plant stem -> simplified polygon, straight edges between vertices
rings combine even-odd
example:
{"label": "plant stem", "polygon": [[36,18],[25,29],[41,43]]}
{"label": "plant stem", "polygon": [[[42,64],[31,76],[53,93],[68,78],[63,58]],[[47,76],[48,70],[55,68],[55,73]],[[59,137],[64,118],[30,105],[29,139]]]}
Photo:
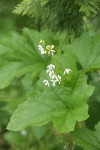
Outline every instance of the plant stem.
{"label": "plant stem", "polygon": [[67,150],[74,150],[73,138],[72,137],[71,133],[69,133],[65,136],[67,136],[67,142],[68,142],[67,146]]}

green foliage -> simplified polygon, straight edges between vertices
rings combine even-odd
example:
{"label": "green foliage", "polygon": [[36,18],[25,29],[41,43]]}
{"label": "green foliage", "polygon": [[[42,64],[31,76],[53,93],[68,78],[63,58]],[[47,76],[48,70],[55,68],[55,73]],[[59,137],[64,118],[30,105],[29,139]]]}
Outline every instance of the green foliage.
{"label": "green foliage", "polygon": [[[55,128],[60,132],[69,132],[74,130],[75,125],[77,121],[79,122],[84,120],[88,118],[88,106],[87,104],[89,96],[93,93],[93,88],[87,84],[87,80],[83,73],[79,73],[76,63],[76,59],[83,67],[83,72],[87,72],[93,69],[100,69],[99,48],[99,42],[100,36],[96,35],[92,37],[85,33],[80,38],[76,39],[74,43],[67,45],[69,46],[62,45],[62,49],[63,50],[59,51],[61,44],[59,40],[61,35],[57,38],[58,34],[54,36],[51,32],[45,31],[41,33],[36,32],[28,29],[24,29],[22,35],[22,36],[14,33],[11,38],[5,38],[0,41],[1,50],[0,51],[1,56],[2,59],[0,77],[0,89],[4,88],[10,84],[15,78],[30,73],[32,77],[32,82],[36,84],[35,91],[29,95],[26,102],[20,104],[18,108],[11,119],[10,123],[9,123],[7,129],[16,131],[18,130],[22,130],[28,126],[39,126],[49,122],[49,121],[53,121]],[[42,70],[45,69],[48,63],[53,63],[56,67],[56,72],[61,75],[63,71],[68,66],[72,71],[68,78],[64,78],[62,84],[54,88],[50,87],[44,87],[43,81],[46,77],[45,74],[47,73],[40,74]],[[43,56],[40,54],[37,48],[38,43],[41,38],[47,39],[47,43],[53,41],[57,47],[56,52],[57,54],[50,59],[47,55]],[[40,81],[36,83],[36,78],[37,80],[40,75]],[[84,55],[87,51],[87,57]],[[93,56],[93,61],[90,61]],[[79,93],[83,93],[80,96]],[[83,48],[84,44],[86,46]],[[64,52],[61,54],[59,53]]]}
{"label": "green foliage", "polygon": [[38,24],[37,25],[37,29],[40,30],[41,28],[48,27],[52,29],[54,31],[62,30],[66,30],[68,34],[69,38],[73,33],[74,31],[75,35],[79,35],[82,31],[83,25],[83,16],[85,15],[89,17],[93,15],[96,15],[98,10],[100,10],[99,4],[99,0],[83,0],[85,1],[77,0],[62,0],[64,1],[58,0],[36,0],[38,1],[32,0],[24,0],[19,4],[17,5],[14,11],[14,13],[25,15],[28,15],[33,17],[34,23]]}
{"label": "green foliage", "polygon": [[[2,89],[10,85],[11,82],[16,78],[22,77],[22,75],[26,75],[26,74],[30,73],[32,78],[32,82],[35,82],[36,78],[37,80],[41,71],[50,60],[51,59],[47,56],[43,57],[45,56],[40,55],[38,48],[38,44],[41,38],[46,39],[46,42],[49,44],[54,41],[55,45],[59,46],[62,44],[62,40],[59,40],[63,37],[58,37],[58,35],[54,35],[53,33],[47,31],[43,31],[42,34],[38,32],[25,28],[23,31],[22,35],[20,35],[14,32],[12,35],[7,38],[4,38],[0,40],[0,89]],[[68,51],[68,54],[64,53],[63,55],[58,54],[58,55],[54,57],[53,61],[56,63],[60,64],[59,60],[61,59],[55,60],[59,57],[63,58],[62,59],[63,70],[66,66],[65,67],[64,63],[68,66],[72,68],[70,69],[76,70],[76,60],[72,52]],[[58,53],[60,52],[62,51],[58,51]]]}
{"label": "green foliage", "polygon": [[87,127],[93,130],[94,130],[95,126],[96,123],[97,125],[97,123],[100,119],[100,114],[99,116],[100,112],[100,75],[99,71],[97,72],[92,72],[90,75],[91,79],[92,78],[90,83],[94,86],[95,86],[95,89],[93,94],[89,101],[89,113],[90,117],[88,119],[86,125],[87,123]]}
{"label": "green foliage", "polygon": [[[0,17],[4,17],[0,23],[0,98],[0,149],[27,150],[61,150],[63,149],[78,150],[82,149],[87,150],[100,150],[100,108],[99,110],[100,102],[100,41],[99,20],[100,0],[52,0],[24,0],[15,7],[14,13],[25,15],[21,19],[18,15],[10,14],[16,4],[21,1],[15,0],[12,1],[0,0]],[[47,70],[49,64],[54,64],[54,69],[51,76]],[[32,27],[40,32],[27,28],[21,29],[24,26]],[[15,31],[10,31],[10,29],[16,29],[22,33],[18,33]],[[41,46],[40,40],[44,40],[45,44]],[[48,86],[43,82],[47,80],[49,82]],[[89,129],[94,129],[95,125],[97,126],[94,132]],[[80,33],[84,30],[85,32],[79,37]],[[56,79],[56,85],[51,83]],[[54,53],[54,56],[50,55],[50,51]],[[52,29],[53,32],[45,29]],[[78,35],[78,39],[74,37]],[[12,131],[20,131],[18,132],[10,132]],[[5,130],[6,126],[8,130]],[[90,23],[88,22],[92,19]],[[43,51],[47,53],[42,53]]]}
{"label": "green foliage", "polygon": [[82,147],[83,147],[84,150],[91,150],[89,149],[94,150],[99,150],[100,148],[100,122],[96,125],[95,129],[97,130],[93,131],[92,131],[86,128],[76,129],[78,130],[74,131],[73,135],[74,139],[74,143]]}
{"label": "green foliage", "polygon": [[84,33],[81,37],[75,40],[75,42],[74,42],[70,45],[68,47],[69,50],[73,51],[73,52],[75,55],[77,59],[77,62],[81,65],[85,72],[89,72],[88,71],[100,69],[100,44],[99,40],[100,42],[100,34],[98,34],[94,36],[89,35],[89,33]]}
{"label": "green foliage", "polygon": [[[10,84],[11,82],[15,77],[19,77],[30,72],[32,76],[33,80],[33,81],[38,77],[39,71],[40,73],[45,63],[44,59],[40,56],[39,52],[38,52],[36,43],[38,43],[40,39],[41,35],[34,31],[31,34],[31,31],[27,29],[24,29],[23,34],[22,36],[19,35],[15,33],[10,37],[2,39],[0,42],[0,59],[1,63],[0,72],[0,89],[4,88]],[[36,70],[37,68],[37,71],[33,71]],[[37,35],[37,36],[34,35],[38,34]]]}
{"label": "green foliage", "polygon": [[80,9],[79,10],[87,15],[88,17],[92,15],[96,15],[98,10],[100,9],[99,4],[100,6],[100,1],[98,0],[82,0],[84,1],[80,0],[75,0],[75,3],[80,5]]}
{"label": "green foliage", "polygon": [[18,132],[12,132],[7,131],[4,135],[4,139],[8,142],[9,142],[13,149],[16,150],[33,150],[31,149],[38,150],[52,150],[56,149],[60,150],[64,148],[64,145],[66,145],[66,139],[63,134],[62,136],[56,133],[58,135],[55,135],[55,132],[52,132],[52,129],[48,128],[47,126],[43,126],[41,127],[33,127],[29,128],[26,130]]}
{"label": "green foliage", "polygon": [[57,69],[61,71],[60,72],[62,71],[63,73],[63,70],[67,67],[68,67],[72,70],[75,71],[77,70],[76,60],[75,56],[71,51],[66,48],[64,49],[63,47],[64,52],[63,50],[63,54],[56,54],[52,59],[52,63],[56,65],[54,66],[57,66]]}
{"label": "green foliage", "polygon": [[[35,12],[36,14],[36,7],[37,9],[40,5],[41,7],[40,1],[29,0],[25,0],[23,1],[19,4],[18,5],[16,8],[17,9],[13,12],[20,14],[22,13],[22,15],[28,14],[26,15],[32,15],[33,16]],[[34,6],[35,4],[35,8]],[[26,8],[27,8],[27,9],[26,10]],[[32,8],[33,8],[33,9],[32,10]]]}
{"label": "green foliage", "polygon": [[[67,87],[58,87],[54,89],[55,88],[48,88],[40,89],[43,90],[39,92],[39,91],[36,92],[31,95],[29,95],[27,101],[21,104],[16,111],[11,119],[10,123],[8,125],[7,129],[11,130],[16,131],[22,130],[28,126],[32,125],[35,126],[39,126],[44,124],[52,120],[56,129],[60,132],[68,132],[73,131],[76,123],[76,121],[82,121],[88,118],[88,107],[86,103],[87,103],[88,97],[92,94],[93,90],[93,88],[92,87],[87,85],[86,83],[86,79],[83,74],[79,73],[75,74],[73,72],[73,74],[70,78],[69,76],[69,81],[66,86]],[[41,87],[42,82],[40,80],[39,86]],[[82,93],[80,96],[79,93]],[[42,79],[44,76],[43,74],[43,76]],[[45,100],[44,98],[45,96]]]}
{"label": "green foliage", "polygon": [[[23,15],[26,14],[34,15],[34,13],[36,10],[35,11],[34,7],[35,9],[34,4],[39,4],[39,3],[43,6],[48,4],[48,6],[49,8],[51,4],[52,6],[54,2],[53,2],[50,0],[36,0],[38,1],[32,0],[22,0],[24,1],[19,4],[18,5],[16,8],[17,9],[13,12],[19,13],[17,14],[21,14],[22,13]],[[96,14],[98,9],[99,9],[99,0],[90,0],[92,1],[88,0],[87,1],[85,0],[83,1],[79,0],[75,0],[75,2],[72,0],[71,0],[73,4],[74,6],[74,4],[78,4],[80,7],[80,9],[79,10],[84,13],[85,12],[87,16],[90,16],[92,14]],[[59,5],[60,5],[60,1],[59,1],[57,2],[55,3]],[[63,3],[65,3],[68,1],[63,1]],[[31,9],[33,6],[33,10]],[[35,5],[36,7],[38,6],[36,5]],[[27,10],[24,9],[27,8]]]}
{"label": "green foliage", "polygon": [[43,127],[38,128],[38,131],[37,128],[38,127],[30,128],[29,129],[19,132],[7,132],[4,134],[4,138],[13,146],[13,149],[18,149],[16,148],[20,149],[25,150],[23,149],[29,150],[30,145],[32,145],[34,138],[36,143],[37,142],[42,139],[44,135],[47,130],[46,127],[43,126]]}
{"label": "green foliage", "polygon": [[41,4],[42,6],[46,4],[47,4],[48,0],[41,0]]}
{"label": "green foliage", "polygon": [[[91,95],[93,91],[93,87],[87,85],[87,80],[84,73],[79,72],[76,64],[76,60],[83,68],[83,72],[87,72],[91,70],[98,69],[100,68],[99,49],[99,42],[100,36],[98,35],[92,36],[92,37],[85,33],[80,38],[76,39],[73,43],[66,46],[61,44],[59,40],[61,35],[57,38],[58,34],[54,36],[51,32],[45,31],[41,33],[36,32],[28,29],[24,29],[22,35],[23,36],[13,33],[13,38],[7,38],[0,41],[1,50],[0,53],[4,62],[4,64],[2,60],[0,76],[0,83],[1,81],[0,87],[3,88],[7,86],[11,83],[14,78],[19,77],[30,72],[32,77],[32,82],[36,84],[35,91],[29,95],[27,99],[24,103],[20,104],[18,108],[11,119],[10,123],[9,123],[7,129],[16,131],[22,130],[28,126],[39,126],[49,122],[49,121],[53,121],[55,128],[60,132],[68,132],[73,131],[76,123],[84,120],[88,118],[88,104],[87,106],[88,99]],[[44,87],[43,80],[46,79],[45,73],[40,74],[43,69],[45,69],[48,63],[53,63],[56,67],[56,72],[61,75],[64,69],[68,67],[73,71],[67,78],[63,78],[62,84],[54,88],[50,87]],[[37,48],[38,43],[40,38],[47,39],[47,43],[53,41],[57,47],[56,52],[57,54],[50,59],[47,55],[43,56],[40,54]],[[40,75],[40,81],[36,83],[36,81]],[[84,55],[87,51],[87,57]],[[59,50],[62,45],[61,52]],[[93,56],[93,61],[90,61]],[[79,93],[83,93],[80,96]],[[84,44],[86,46],[83,48]],[[61,54],[59,53],[64,52]]]}

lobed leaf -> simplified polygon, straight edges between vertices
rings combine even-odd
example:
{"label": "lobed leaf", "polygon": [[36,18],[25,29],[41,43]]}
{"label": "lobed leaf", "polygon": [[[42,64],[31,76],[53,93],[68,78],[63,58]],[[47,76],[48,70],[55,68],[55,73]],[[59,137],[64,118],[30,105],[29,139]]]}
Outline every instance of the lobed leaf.
{"label": "lobed leaf", "polygon": [[46,87],[42,88],[43,86],[41,80],[39,84],[41,86],[39,87],[40,91],[39,90],[29,95],[27,101],[19,105],[18,109],[16,110],[9,123],[7,127],[8,130],[17,131],[25,129],[28,126],[40,126],[47,123],[51,121],[53,121],[54,127],[60,132],[69,132],[74,130],[75,125],[77,121],[82,121],[88,118],[88,108],[87,101],[89,97],[92,93],[93,91],[93,87],[87,85],[86,81],[86,77],[83,74],[79,73],[74,73],[70,78],[69,84],[68,82],[66,86],[67,87],[62,87],[58,86],[55,88],[50,87]]}
{"label": "lobed leaf", "polygon": [[[1,39],[0,42],[0,89],[2,89],[6,87],[17,77],[19,77],[30,72],[32,76],[33,80],[33,82],[37,75],[37,78],[39,74],[44,66],[45,62],[46,62],[43,57],[42,58],[37,48],[37,45],[40,39],[40,38],[41,34],[32,30],[31,32],[29,29],[24,29],[22,35],[16,34],[18,33],[13,33],[11,37]],[[37,33],[37,37],[36,35]],[[40,36],[38,36],[39,34]]]}
{"label": "lobed leaf", "polygon": [[100,121],[96,126],[96,130],[94,131],[92,131],[86,128],[77,129],[77,130],[73,132],[74,143],[80,146],[85,150],[91,150],[89,149],[94,150],[99,150],[100,148]]}
{"label": "lobed leaf", "polygon": [[68,49],[72,51],[75,55],[77,59],[77,60],[83,68],[84,70],[84,72],[88,72],[88,71],[100,69],[100,41],[99,43],[100,39],[100,34],[99,34],[95,36],[90,36],[88,33],[84,33],[81,37],[75,40],[76,41],[72,43],[72,44],[68,46]]}

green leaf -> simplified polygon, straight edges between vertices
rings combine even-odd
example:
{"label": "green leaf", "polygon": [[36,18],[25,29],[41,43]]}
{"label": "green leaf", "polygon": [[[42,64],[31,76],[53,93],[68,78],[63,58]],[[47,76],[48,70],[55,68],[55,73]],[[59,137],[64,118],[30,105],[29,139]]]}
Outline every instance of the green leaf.
{"label": "green leaf", "polygon": [[[26,27],[23,31],[22,35],[16,34],[18,33],[13,33],[10,37],[4,38],[0,40],[0,89],[2,89],[6,87],[17,77],[19,77],[30,72],[33,80],[34,83],[34,81],[41,71],[44,66],[45,62],[46,62],[45,58],[41,57],[41,56],[37,48],[38,43],[40,40],[40,38],[41,34],[32,30],[26,29]],[[38,36],[39,34],[40,36]]]}
{"label": "green leaf", "polygon": [[99,150],[100,148],[100,121],[96,126],[96,130],[94,131],[92,131],[86,128],[77,129],[77,130],[73,132],[74,143],[80,146],[85,150]]}
{"label": "green leaf", "polygon": [[40,91],[37,92],[37,91],[32,94],[29,95],[27,101],[19,105],[18,109],[16,110],[9,123],[7,127],[8,131],[9,130],[17,131],[22,130],[28,126],[40,126],[49,122],[49,121],[53,121],[54,127],[60,132],[69,132],[74,130],[75,125],[77,121],[82,121],[88,118],[88,107],[87,102],[89,97],[92,93],[94,88],[86,84],[86,78],[83,74],[79,73],[74,73],[70,76],[70,80],[66,83],[66,87],[58,86],[54,88],[52,87],[48,87],[44,86],[42,82],[43,82],[43,76],[41,79],[39,83],[39,87]]}
{"label": "green leaf", "polygon": [[0,70],[0,89],[2,89],[8,86],[14,79],[16,77],[22,76],[24,74],[29,72],[33,72],[30,74],[34,74],[32,75],[33,79],[37,78],[35,77],[38,76],[42,67],[43,67],[43,64],[41,63],[36,63],[35,65],[31,65],[25,66],[26,65],[20,62],[11,62],[7,65],[3,66]]}
{"label": "green leaf", "polygon": [[75,42],[73,42],[70,46],[69,44],[68,49],[72,51],[75,55],[77,57],[77,61],[80,63],[86,73],[87,72],[93,70],[100,69],[100,41],[99,43],[100,39],[100,34],[92,37],[92,36],[89,35],[89,33],[84,33],[81,37],[81,38],[76,39]]}
{"label": "green leaf", "polygon": [[66,69],[64,68],[69,68],[73,71],[76,71],[77,69],[76,62],[76,58],[74,54],[70,51],[68,49],[67,52],[65,47],[64,51],[65,50],[63,54],[58,54],[54,56],[53,57],[51,62],[57,67],[57,70],[61,70],[62,72]]}
{"label": "green leaf", "polygon": [[20,63],[16,62],[12,63],[8,63],[10,64],[3,66],[0,70],[0,89],[1,89],[9,85],[10,83],[16,75],[17,71],[19,71],[19,69],[20,69],[24,66]]}

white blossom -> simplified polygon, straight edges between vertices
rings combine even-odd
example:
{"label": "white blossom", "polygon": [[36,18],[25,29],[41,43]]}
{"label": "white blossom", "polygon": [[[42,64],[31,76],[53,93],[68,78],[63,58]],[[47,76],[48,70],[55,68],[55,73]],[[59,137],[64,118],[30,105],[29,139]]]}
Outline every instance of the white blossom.
{"label": "white blossom", "polygon": [[52,49],[56,46],[53,45],[51,45],[51,49]]}
{"label": "white blossom", "polygon": [[44,80],[43,83],[48,86],[50,85],[48,80]]}
{"label": "white blossom", "polygon": [[55,67],[53,64],[51,64],[47,66],[47,69],[46,74],[47,72],[50,78],[51,78],[52,75],[54,75],[54,70],[52,70],[56,68]]}
{"label": "white blossom", "polygon": [[51,55],[53,56],[55,52],[54,50],[50,50],[49,52],[48,50],[48,55],[52,54]]}
{"label": "white blossom", "polygon": [[52,80],[56,80],[57,78],[58,77],[54,74],[50,77]]}
{"label": "white blossom", "polygon": [[45,41],[41,39],[39,43],[42,45],[45,45]]}
{"label": "white blossom", "polygon": [[52,75],[54,75],[54,70],[49,70],[49,69],[45,72],[47,72],[50,78],[51,78]]}
{"label": "white blossom", "polygon": [[47,53],[49,55],[54,55],[55,51],[54,48],[55,46],[54,45],[50,45],[46,46],[45,43],[45,41],[44,40],[40,40],[38,47],[38,48],[41,53],[42,54],[46,54]]}
{"label": "white blossom", "polygon": [[53,64],[49,64],[47,67],[48,70],[52,70],[56,68],[55,67]]}
{"label": "white blossom", "polygon": [[52,77],[51,75],[51,80],[49,81],[51,81],[53,86],[55,86],[58,81],[59,85],[61,82],[61,76],[59,75],[55,75],[55,73]]}
{"label": "white blossom", "polygon": [[55,51],[54,49],[54,45],[48,45],[46,48],[48,52],[48,55],[54,55]]}
{"label": "white blossom", "polygon": [[56,81],[52,81],[52,85],[55,86],[56,85]]}
{"label": "white blossom", "polygon": [[[55,71],[55,66],[53,64],[49,64],[47,67],[46,73],[48,74],[49,78],[49,80],[44,80],[43,83],[48,86],[52,85],[53,86],[54,86],[55,88],[56,84],[61,84],[62,78],[61,76],[56,74]],[[67,74],[71,74],[70,73],[72,70],[68,68],[69,69],[65,68],[65,71],[64,69],[63,75]],[[52,46],[53,48],[53,45]]]}
{"label": "white blossom", "polygon": [[47,53],[43,47],[41,46],[43,45],[38,45],[38,49],[40,50],[41,54],[46,54]]}
{"label": "white blossom", "polygon": [[71,74],[69,73],[73,70],[69,69],[65,69],[63,74],[65,75],[66,74]]}
{"label": "white blossom", "polygon": [[57,76],[59,80],[59,84],[60,84],[61,78],[61,76],[59,75]]}
{"label": "white blossom", "polygon": [[[46,73],[48,73],[50,80],[51,83],[52,81],[52,86],[55,86],[57,82],[58,83],[60,84],[61,82],[61,76],[60,75],[56,75],[54,71],[55,67],[53,64],[49,64],[47,67]],[[46,83],[47,85],[47,81],[45,81]]]}

